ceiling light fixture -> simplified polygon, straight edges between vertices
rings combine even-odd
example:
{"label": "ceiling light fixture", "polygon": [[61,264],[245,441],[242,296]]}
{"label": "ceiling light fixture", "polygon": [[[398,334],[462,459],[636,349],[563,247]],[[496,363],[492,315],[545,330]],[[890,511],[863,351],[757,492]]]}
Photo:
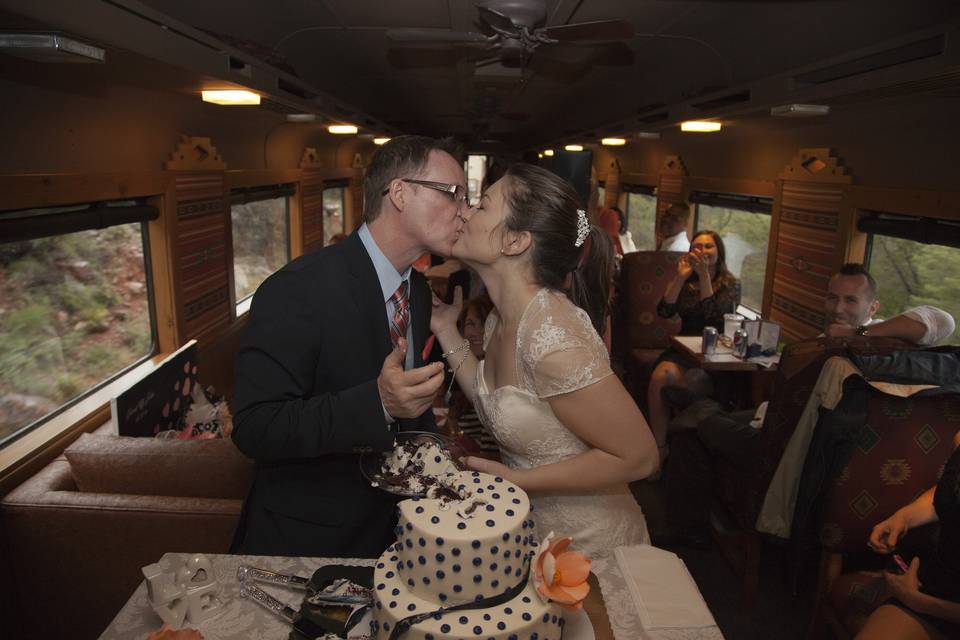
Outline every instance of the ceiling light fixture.
{"label": "ceiling light fixture", "polygon": [[600,143],[605,146],[622,146],[626,144],[626,140],[624,138],[614,137],[607,138],[603,138]]}
{"label": "ceiling light fixture", "polygon": [[583,146],[578,144],[568,144],[563,148],[567,151],[576,152],[583,151]]}
{"label": "ceiling light fixture", "polygon": [[311,123],[316,121],[318,117],[316,114],[306,113],[294,113],[285,115],[288,122],[299,123]]}
{"label": "ceiling light fixture", "polygon": [[355,134],[358,132],[358,128],[354,125],[344,124],[339,125],[330,125],[328,128],[329,133],[334,134]]}
{"label": "ceiling light fixture", "polygon": [[660,139],[660,132],[648,132],[645,131],[637,133],[637,137],[640,139]]}
{"label": "ceiling light fixture", "polygon": [[550,157],[554,156],[554,150],[552,149],[547,149],[543,151],[543,156]]}
{"label": "ceiling light fixture", "polygon": [[261,100],[258,94],[245,90],[204,90],[202,93],[202,98],[204,102],[227,106],[244,105],[259,105]]}
{"label": "ceiling light fixture", "polygon": [[390,141],[391,137],[375,137],[372,142],[376,145],[382,145]]}
{"label": "ceiling light fixture", "polygon": [[788,104],[774,107],[771,108],[771,115],[785,117],[808,117],[829,115],[830,109],[830,105],[800,104]]}
{"label": "ceiling light fixture", "polygon": [[683,132],[715,132],[721,130],[722,125],[718,122],[702,121],[683,121],[680,127]]}
{"label": "ceiling light fixture", "polygon": [[105,63],[105,50],[99,47],[88,44],[59,33],[16,33],[0,33],[0,51],[15,56],[40,62],[67,63]]}

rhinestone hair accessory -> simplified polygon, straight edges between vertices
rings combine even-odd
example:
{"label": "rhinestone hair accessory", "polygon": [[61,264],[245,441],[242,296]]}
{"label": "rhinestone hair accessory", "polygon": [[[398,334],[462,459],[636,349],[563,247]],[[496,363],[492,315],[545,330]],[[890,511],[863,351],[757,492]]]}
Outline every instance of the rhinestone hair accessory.
{"label": "rhinestone hair accessory", "polygon": [[581,209],[577,209],[578,220],[577,225],[577,237],[574,243],[575,247],[581,247],[590,232],[590,225],[586,216],[585,210]]}

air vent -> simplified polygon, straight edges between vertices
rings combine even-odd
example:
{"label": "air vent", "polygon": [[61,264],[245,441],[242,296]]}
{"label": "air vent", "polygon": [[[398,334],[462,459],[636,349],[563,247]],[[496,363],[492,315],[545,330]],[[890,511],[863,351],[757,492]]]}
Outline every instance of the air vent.
{"label": "air vent", "polygon": [[636,113],[641,114],[654,110],[661,109],[667,106],[665,103],[652,103],[638,107]]}
{"label": "air vent", "polygon": [[308,92],[301,87],[283,79],[282,77],[277,77],[277,83],[278,89],[303,99],[310,99],[316,95]]}
{"label": "air vent", "polygon": [[239,59],[232,56],[228,56],[229,67],[230,71],[248,77],[252,76],[252,69],[251,65]]}
{"label": "air vent", "polygon": [[855,104],[863,102],[880,100],[915,94],[940,91],[946,89],[952,89],[960,86],[960,71],[953,71],[926,78],[858,91],[839,95],[826,101],[833,105]]}
{"label": "air vent", "polygon": [[796,75],[793,79],[799,85],[818,85],[906,63],[938,56],[944,52],[945,38],[942,34],[932,37],[834,65]]}
{"label": "air vent", "polygon": [[751,97],[751,92],[747,90],[718,97],[694,103],[690,106],[700,110],[713,110],[732,105],[745,103],[750,101]]}
{"label": "air vent", "polygon": [[637,122],[641,124],[649,124],[667,120],[669,116],[669,111],[662,111],[656,113],[643,116],[637,118]]}
{"label": "air vent", "polygon": [[286,115],[288,114],[303,113],[303,108],[292,107],[282,103],[263,97],[261,97],[260,107],[270,111]]}

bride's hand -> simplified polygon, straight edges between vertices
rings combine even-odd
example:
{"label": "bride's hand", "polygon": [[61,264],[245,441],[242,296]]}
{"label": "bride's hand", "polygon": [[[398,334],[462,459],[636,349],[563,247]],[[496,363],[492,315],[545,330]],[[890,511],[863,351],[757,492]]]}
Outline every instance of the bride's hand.
{"label": "bride's hand", "polygon": [[500,477],[517,484],[517,472],[499,462],[476,456],[466,456],[460,460],[469,470],[477,471]]}
{"label": "bride's hand", "polygon": [[444,331],[456,326],[463,304],[463,294],[461,286],[456,286],[454,292],[453,304],[449,305],[443,303],[437,295],[433,292],[432,299],[433,306],[430,323],[431,332],[435,335],[440,336]]}

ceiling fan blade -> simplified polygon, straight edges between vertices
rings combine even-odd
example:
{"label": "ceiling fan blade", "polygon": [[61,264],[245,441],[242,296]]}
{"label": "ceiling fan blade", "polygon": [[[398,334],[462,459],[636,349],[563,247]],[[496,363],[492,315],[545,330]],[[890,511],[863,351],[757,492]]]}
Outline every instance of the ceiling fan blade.
{"label": "ceiling fan blade", "polygon": [[603,20],[548,27],[540,31],[549,38],[564,42],[587,41],[624,40],[633,38],[635,34],[635,29],[629,21],[620,19],[614,20]]}
{"label": "ceiling fan blade", "polygon": [[634,52],[625,42],[606,42],[604,43],[559,43],[541,46],[536,50],[537,54],[551,59],[569,63],[589,62],[591,64],[611,66],[629,66],[634,64]]}
{"label": "ceiling fan blade", "polygon": [[510,17],[496,10],[483,6],[477,7],[481,21],[490,26],[494,31],[515,37],[520,37],[521,29]]}
{"label": "ceiling fan blade", "polygon": [[479,33],[454,31],[437,29],[425,29],[399,28],[399,29],[386,29],[386,37],[395,42],[433,43],[444,44],[454,43],[459,44],[488,44],[492,39]]}

